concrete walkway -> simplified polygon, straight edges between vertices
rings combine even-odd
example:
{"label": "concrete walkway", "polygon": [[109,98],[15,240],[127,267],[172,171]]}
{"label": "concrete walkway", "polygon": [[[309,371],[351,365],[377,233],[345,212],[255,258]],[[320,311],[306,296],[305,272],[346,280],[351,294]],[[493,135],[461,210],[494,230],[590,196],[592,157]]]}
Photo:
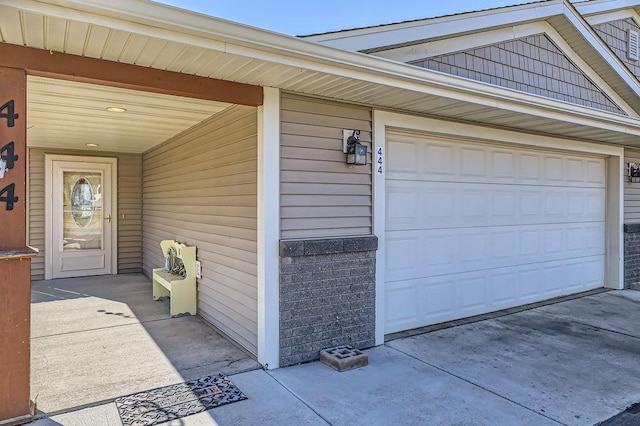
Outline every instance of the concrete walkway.
{"label": "concrete walkway", "polygon": [[150,280],[139,274],[52,280],[32,283],[32,322],[31,399],[37,401],[38,415],[49,415],[112,400],[116,397],[217,373],[231,374],[259,368],[259,364],[246,353],[232,344],[199,317],[170,318],[168,300],[153,302]]}
{"label": "concrete walkway", "polygon": [[[367,350],[370,361],[367,367],[339,373],[317,362],[270,371],[256,370],[228,376],[250,399],[174,421],[171,425],[384,425],[592,425],[612,417],[640,399],[640,291],[609,291],[495,318],[390,341],[386,345]],[[114,404],[109,403],[36,421],[34,425],[120,425],[120,420]]]}

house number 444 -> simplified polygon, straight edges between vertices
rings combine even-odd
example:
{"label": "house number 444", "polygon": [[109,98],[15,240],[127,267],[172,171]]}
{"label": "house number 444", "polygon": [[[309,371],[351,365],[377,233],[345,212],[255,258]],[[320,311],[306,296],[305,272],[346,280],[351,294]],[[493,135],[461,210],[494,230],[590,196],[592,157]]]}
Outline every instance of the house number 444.
{"label": "house number 444", "polygon": [[[15,149],[14,142],[12,141],[0,148],[0,178],[4,178],[5,173],[14,168],[14,164],[18,160],[18,156],[14,154]],[[11,183],[0,189],[0,203],[5,203],[6,210],[13,210],[14,204],[18,201],[18,197],[15,194],[15,183]],[[10,128],[15,126],[15,120],[19,118],[19,114],[15,113],[15,109],[14,100],[11,100],[0,107],[0,119],[6,119],[6,125]]]}

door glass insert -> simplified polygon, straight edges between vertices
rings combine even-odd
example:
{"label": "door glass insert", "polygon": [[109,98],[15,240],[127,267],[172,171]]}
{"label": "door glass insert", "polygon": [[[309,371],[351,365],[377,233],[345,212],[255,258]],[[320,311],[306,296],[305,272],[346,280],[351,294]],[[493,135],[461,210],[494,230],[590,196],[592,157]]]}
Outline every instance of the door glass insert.
{"label": "door glass insert", "polygon": [[102,249],[103,245],[102,195],[101,191],[102,185],[102,172],[74,171],[64,171],[63,176],[63,250],[75,250]]}

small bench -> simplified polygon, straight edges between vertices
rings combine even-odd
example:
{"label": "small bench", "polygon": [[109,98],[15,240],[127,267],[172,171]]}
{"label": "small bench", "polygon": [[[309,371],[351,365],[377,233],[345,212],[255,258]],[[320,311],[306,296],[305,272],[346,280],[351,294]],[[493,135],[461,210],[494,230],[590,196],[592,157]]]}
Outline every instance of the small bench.
{"label": "small bench", "polygon": [[[153,269],[153,300],[158,300],[163,297],[170,296],[170,311],[171,317],[188,314],[195,315],[197,310],[196,295],[196,247],[179,243],[173,240],[162,240],[161,245],[163,256],[167,259],[170,249],[173,249],[175,254],[174,261],[180,260],[184,266],[186,272],[185,276],[173,274],[170,271],[175,265],[167,265],[163,268],[159,268]],[[165,267],[169,267],[169,271]]]}

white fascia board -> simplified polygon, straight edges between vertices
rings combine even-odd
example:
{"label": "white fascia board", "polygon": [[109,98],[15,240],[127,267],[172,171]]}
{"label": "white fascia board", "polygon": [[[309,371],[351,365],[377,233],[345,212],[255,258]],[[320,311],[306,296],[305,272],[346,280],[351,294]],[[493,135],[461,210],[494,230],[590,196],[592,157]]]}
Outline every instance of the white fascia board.
{"label": "white fascia board", "polygon": [[563,13],[564,9],[564,2],[559,0],[522,5],[466,14],[454,15],[420,21],[388,25],[366,29],[349,31],[324,35],[307,37],[306,39],[330,46],[352,51],[371,51],[431,38],[448,37],[456,34],[482,31],[491,28],[496,28],[540,20]]}
{"label": "white fascia board", "polygon": [[527,36],[541,33],[546,30],[545,21],[517,25],[491,30],[483,31],[479,33],[469,34],[430,41],[386,50],[376,51],[373,55],[396,61],[407,62],[418,60],[490,45]]}
{"label": "white fascia board", "polygon": [[594,25],[630,18],[636,18],[637,14],[634,9],[624,9],[622,10],[612,11],[599,14],[595,14],[584,17],[589,24],[593,26]]}
{"label": "white fascia board", "polygon": [[615,11],[620,9],[633,8],[640,5],[640,1],[636,0],[593,0],[589,1],[585,1],[573,3],[573,5],[581,15],[585,16]]}
{"label": "white fascia board", "polygon": [[[424,69],[355,52],[350,52],[316,44],[298,38],[261,30],[159,4],[138,0],[114,3],[110,0],[79,1],[45,0],[3,0],[3,3],[23,10],[70,19],[189,45],[279,64],[391,87],[513,111],[520,111],[527,114],[629,134],[640,136],[640,121],[632,117],[627,117],[512,90]],[[118,8],[118,14],[112,10],[123,2],[127,6],[137,5],[136,12],[145,13],[144,17],[132,16],[123,8]],[[551,3],[564,8],[564,3]],[[82,10],[68,9],[72,5]],[[57,4],[70,5],[65,7]]]}

